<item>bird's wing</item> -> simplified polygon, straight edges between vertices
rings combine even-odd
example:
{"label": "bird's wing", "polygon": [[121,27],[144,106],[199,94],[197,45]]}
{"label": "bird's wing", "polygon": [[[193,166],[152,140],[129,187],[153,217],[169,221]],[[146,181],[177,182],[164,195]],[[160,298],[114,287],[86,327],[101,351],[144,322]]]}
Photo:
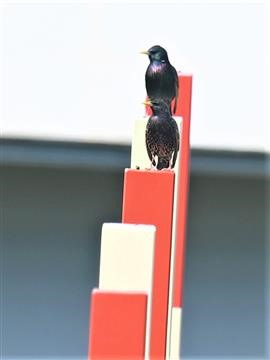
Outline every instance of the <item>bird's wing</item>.
{"label": "bird's wing", "polygon": [[149,129],[148,128],[149,124],[146,129],[145,136],[146,140],[145,144],[146,142],[146,148],[148,156],[151,162],[152,162],[153,158],[151,151],[150,152],[149,142],[147,141]]}
{"label": "bird's wing", "polygon": [[175,99],[173,112],[175,115],[177,108],[178,99],[179,91],[179,85],[178,74],[175,68],[173,66],[173,72],[175,87],[175,95],[176,93]]}
{"label": "bird's wing", "polygon": [[152,66],[150,63],[145,74],[145,81],[146,91],[149,98],[154,98],[159,96],[156,95],[160,93],[161,83],[161,75],[159,71],[154,71],[152,70]]}
{"label": "bird's wing", "polygon": [[177,155],[179,151],[179,145],[180,141],[179,136],[179,131],[178,126],[175,120],[173,119],[174,136],[175,142],[175,147],[172,162],[171,168],[173,168],[175,166],[176,158],[177,160]]}

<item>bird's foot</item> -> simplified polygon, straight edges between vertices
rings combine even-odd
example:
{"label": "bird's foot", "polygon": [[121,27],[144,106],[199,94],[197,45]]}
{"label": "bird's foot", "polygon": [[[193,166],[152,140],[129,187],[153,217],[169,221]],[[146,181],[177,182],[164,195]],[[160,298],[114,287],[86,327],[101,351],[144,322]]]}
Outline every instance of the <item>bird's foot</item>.
{"label": "bird's foot", "polygon": [[151,164],[152,165],[148,168],[146,168],[146,170],[151,171],[156,171],[156,169],[157,171],[156,166],[154,166]]}

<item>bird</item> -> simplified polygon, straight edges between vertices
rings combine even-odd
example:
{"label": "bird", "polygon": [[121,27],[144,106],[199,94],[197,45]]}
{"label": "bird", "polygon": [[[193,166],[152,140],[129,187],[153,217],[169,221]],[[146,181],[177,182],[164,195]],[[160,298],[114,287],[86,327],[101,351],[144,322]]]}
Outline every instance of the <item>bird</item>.
{"label": "bird", "polygon": [[179,91],[178,76],[176,69],[172,66],[169,60],[167,52],[164,48],[158,45],[150,47],[147,51],[143,51],[140,53],[148,55],[150,62],[147,68],[145,75],[145,84],[148,98],[151,100],[157,99],[162,99],[168,104],[171,114],[171,103],[174,98],[175,100],[173,114],[177,113],[176,112],[178,95]]}
{"label": "bird", "polygon": [[[152,108],[153,115],[149,117],[146,127],[145,138],[147,153],[152,165],[158,170],[169,168],[174,168],[179,150],[179,133],[178,126],[175,120],[170,114],[170,110],[166,101],[162,99],[155,99],[153,100],[148,100],[144,101],[144,105],[148,105]],[[158,158],[157,163],[156,162],[156,157]]]}

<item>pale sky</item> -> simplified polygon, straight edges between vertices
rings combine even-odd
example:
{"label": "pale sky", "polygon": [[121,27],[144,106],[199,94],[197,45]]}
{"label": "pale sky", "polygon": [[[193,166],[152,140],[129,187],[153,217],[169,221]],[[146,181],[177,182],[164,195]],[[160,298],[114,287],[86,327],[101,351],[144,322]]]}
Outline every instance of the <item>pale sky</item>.
{"label": "pale sky", "polygon": [[162,45],[167,49],[171,63],[180,71],[193,74],[193,88],[191,144],[195,148],[209,148],[264,151],[270,151],[270,134],[267,122],[267,81],[266,60],[268,32],[266,28],[267,11],[266,1],[180,1],[169,4],[155,2],[126,4],[122,2],[62,1],[10,1],[4,1],[2,35],[2,117],[1,126],[3,135],[7,137],[19,137],[84,141],[130,143],[134,121],[145,113],[141,103],[145,97],[144,74],[149,60],[138,52],[156,44]]}

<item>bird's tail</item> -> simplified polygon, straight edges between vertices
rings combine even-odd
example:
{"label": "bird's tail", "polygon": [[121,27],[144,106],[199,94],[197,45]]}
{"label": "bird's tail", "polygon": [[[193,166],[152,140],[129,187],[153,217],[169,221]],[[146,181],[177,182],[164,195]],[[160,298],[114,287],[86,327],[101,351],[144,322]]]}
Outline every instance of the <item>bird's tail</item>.
{"label": "bird's tail", "polygon": [[157,169],[158,170],[164,169],[165,168],[169,168],[170,164],[170,159],[168,158],[158,158]]}

